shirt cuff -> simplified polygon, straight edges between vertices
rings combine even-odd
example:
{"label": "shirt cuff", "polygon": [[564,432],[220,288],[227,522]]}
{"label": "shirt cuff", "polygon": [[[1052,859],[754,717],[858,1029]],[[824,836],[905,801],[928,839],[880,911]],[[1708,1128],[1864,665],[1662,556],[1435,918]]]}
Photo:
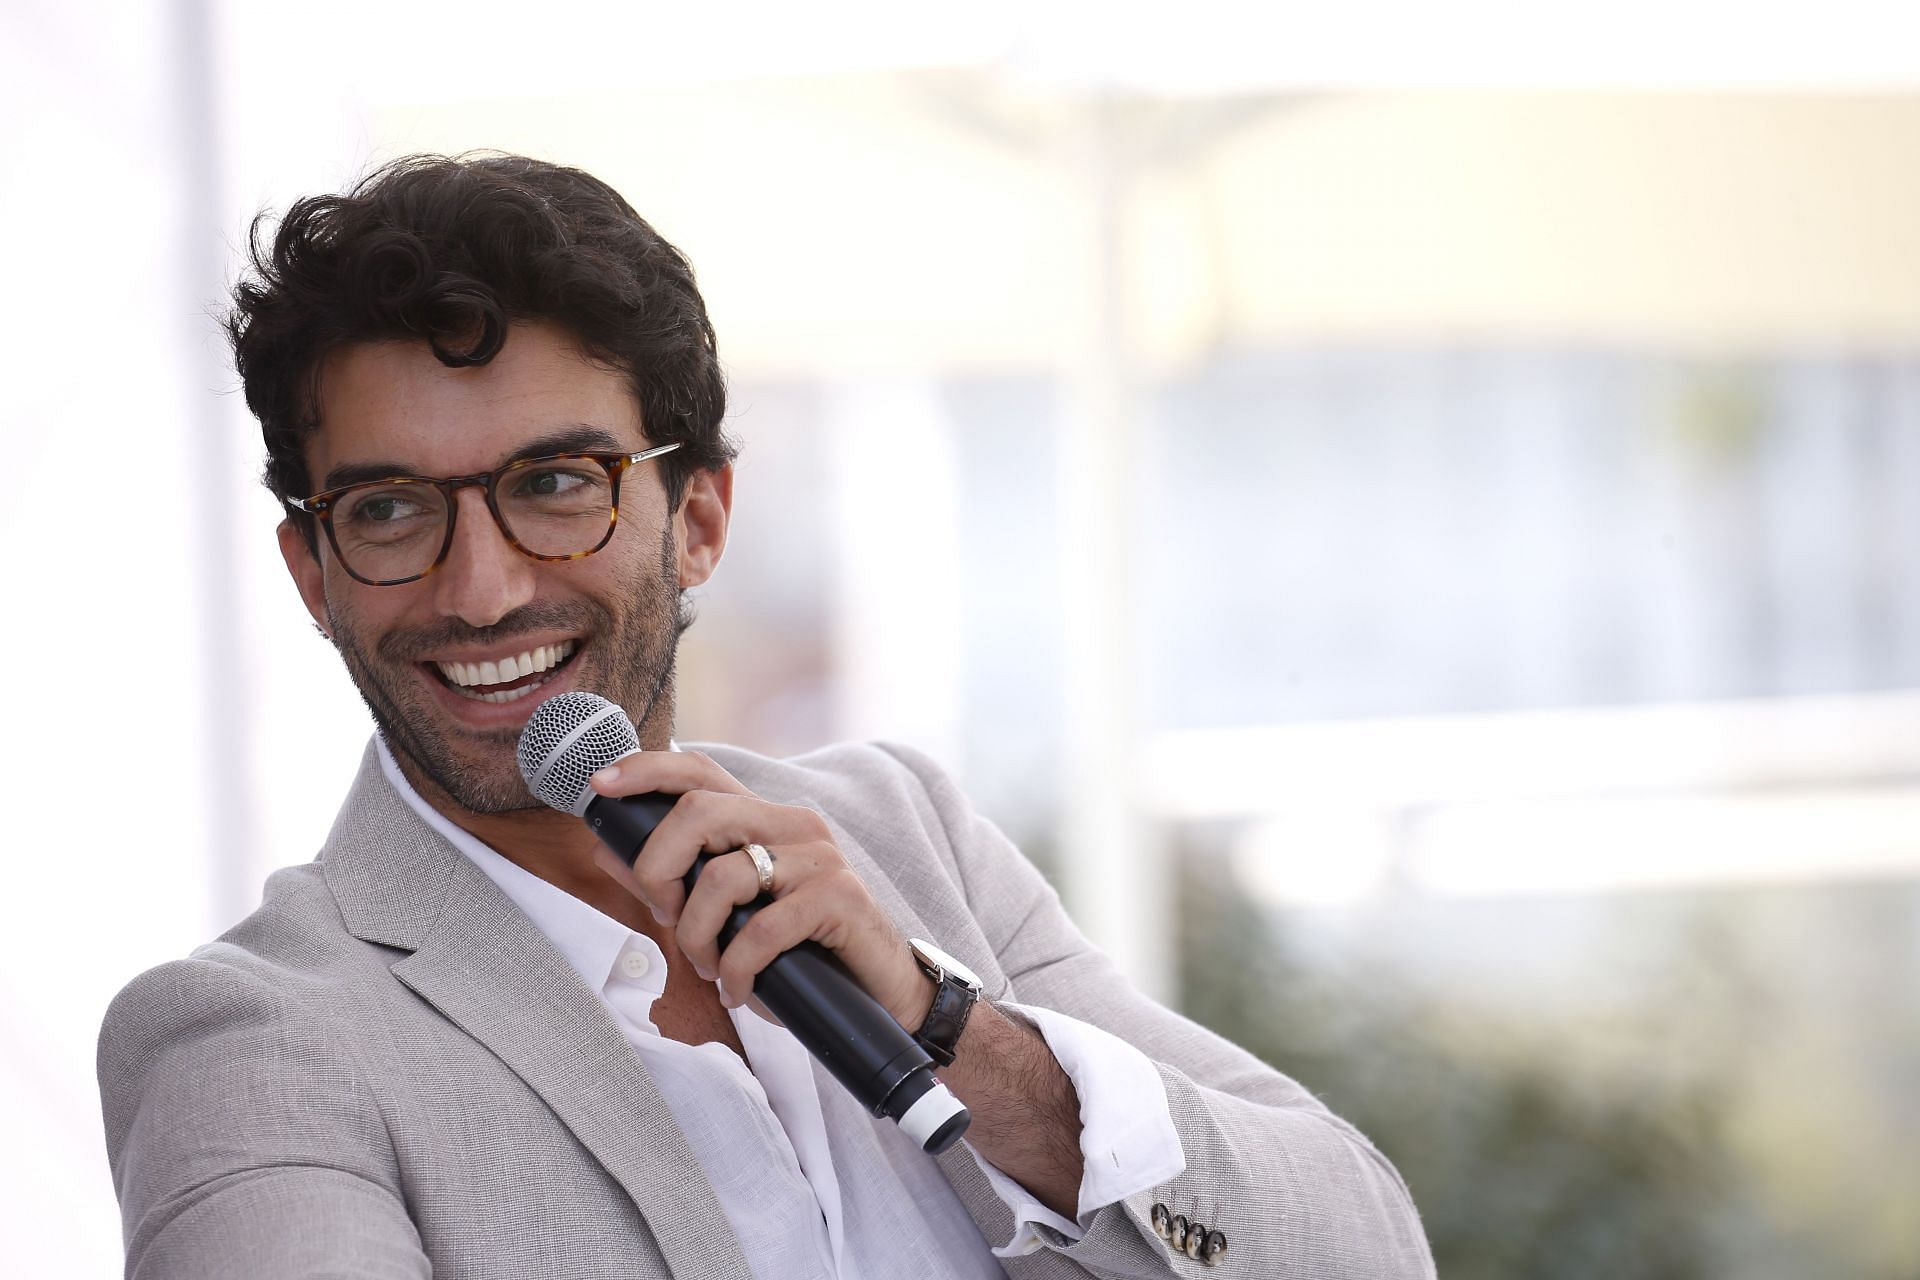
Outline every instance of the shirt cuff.
{"label": "shirt cuff", "polygon": [[1004,1259],[1036,1252],[1048,1242],[1037,1228],[1047,1227],[1070,1243],[1080,1240],[1094,1211],[1176,1178],[1185,1170],[1185,1160],[1158,1068],[1137,1048],[1099,1028],[1054,1011],[1009,1003],[996,1007],[1022,1015],[1036,1027],[1076,1089],[1080,1107],[1083,1176],[1078,1195],[1076,1222],[1053,1211],[967,1145],[993,1190],[1015,1215],[1015,1231],[1007,1244],[991,1251]]}

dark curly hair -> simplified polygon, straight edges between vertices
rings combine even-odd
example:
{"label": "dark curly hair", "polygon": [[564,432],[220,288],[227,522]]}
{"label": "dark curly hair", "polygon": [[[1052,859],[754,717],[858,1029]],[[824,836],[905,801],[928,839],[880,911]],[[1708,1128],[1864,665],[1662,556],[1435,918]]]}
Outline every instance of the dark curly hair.
{"label": "dark curly hair", "polygon": [[237,283],[226,325],[248,406],[261,423],[267,456],[263,482],[314,543],[313,519],[286,503],[313,491],[301,447],[318,422],[318,377],[325,355],[342,344],[423,337],[444,365],[484,365],[500,352],[515,320],[547,320],[564,326],[589,356],[627,375],[651,441],[684,446],[661,460],[669,502],[676,510],[692,471],[725,465],[737,451],[722,429],[726,391],[713,330],[688,261],[608,185],[585,172],[514,155],[408,156],[381,167],[344,194],[309,197],[293,203],[266,246],[264,213],[255,218],[248,245],[252,272]]}

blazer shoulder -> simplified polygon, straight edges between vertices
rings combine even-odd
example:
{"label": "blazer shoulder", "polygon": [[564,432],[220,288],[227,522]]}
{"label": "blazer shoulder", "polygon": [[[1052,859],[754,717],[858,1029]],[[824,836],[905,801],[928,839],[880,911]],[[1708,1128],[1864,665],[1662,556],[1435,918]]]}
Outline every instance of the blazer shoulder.
{"label": "blazer shoulder", "polygon": [[311,999],[349,947],[366,947],[347,933],[315,863],[276,871],[269,879],[261,906],[215,940],[182,957],[153,966],[133,978],[111,1000],[103,1019],[100,1041],[102,1080],[109,1079],[109,1058],[136,1056],[140,1045],[154,1035],[190,1039],[213,1023],[231,1027],[297,1012],[316,1013],[323,1002]]}
{"label": "blazer shoulder", "polygon": [[[892,880],[908,903],[925,918],[956,905],[982,922],[1024,901],[1024,869],[1029,867],[1001,833],[975,811],[947,773],[925,753],[896,742],[872,741],[835,744],[791,759],[773,759],[731,747],[701,748],[756,794],[772,801],[814,808],[872,858],[875,870]],[[958,929],[958,921],[926,918],[928,928]]]}
{"label": "blazer shoulder", "polygon": [[939,766],[921,752],[899,744],[881,741],[859,741],[832,744],[792,757],[770,757],[741,747],[716,743],[690,743],[684,748],[707,755],[757,793],[822,793],[861,799],[898,792],[924,791],[926,777],[946,778]]}
{"label": "blazer shoulder", "polygon": [[160,1102],[178,1103],[181,1114],[223,1092],[213,1081],[231,1085],[244,1068],[274,1061],[299,1062],[311,1070],[337,1056],[339,1037],[288,985],[275,982],[255,964],[237,961],[230,950],[213,944],[188,957],[163,963],[138,975],[115,996],[103,1017],[95,1059],[109,1153],[115,1163],[141,1112]]}
{"label": "blazer shoulder", "polygon": [[914,843],[931,845],[949,865],[953,859],[951,832],[965,809],[964,798],[942,769],[922,752],[896,743],[875,741],[838,743],[790,758],[774,758],[724,744],[689,744],[689,748],[707,755],[760,797],[779,803],[807,805],[857,834],[880,836],[896,841],[912,835]]}
{"label": "blazer shoulder", "polygon": [[336,995],[353,985],[339,981],[345,971],[392,962],[392,954],[359,940],[347,931],[316,862],[279,870],[269,878],[261,906],[214,941],[138,974],[114,996],[103,1016],[97,1049],[97,1065],[104,1094],[145,1077],[155,1061],[186,1044],[218,1041],[295,1025],[313,1028],[320,1039],[335,1014]]}

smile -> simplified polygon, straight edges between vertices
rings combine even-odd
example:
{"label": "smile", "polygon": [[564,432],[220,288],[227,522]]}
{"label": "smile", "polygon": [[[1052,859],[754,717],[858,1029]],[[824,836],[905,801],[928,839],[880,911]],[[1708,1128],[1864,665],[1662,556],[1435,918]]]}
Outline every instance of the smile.
{"label": "smile", "polygon": [[508,703],[526,697],[551,679],[555,671],[571,657],[577,648],[577,641],[567,640],[496,660],[478,662],[434,661],[428,664],[439,673],[446,685],[461,695],[472,700],[493,703]]}

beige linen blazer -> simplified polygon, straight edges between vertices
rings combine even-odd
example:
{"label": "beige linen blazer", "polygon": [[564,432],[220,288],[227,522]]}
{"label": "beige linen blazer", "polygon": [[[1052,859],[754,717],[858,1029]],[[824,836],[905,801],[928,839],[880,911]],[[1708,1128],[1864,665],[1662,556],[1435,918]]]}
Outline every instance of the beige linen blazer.
{"label": "beige linen blazer", "polygon": [[[445,1280],[599,1277],[731,1280],[748,1272],[716,1201],[654,1084],[596,996],[515,905],[392,791],[371,749],[317,861],[273,874],[260,908],[217,941],[135,978],[108,1009],[97,1055],[107,1146],[123,1217],[128,1276],[148,1278],[440,1277]],[[1427,1245],[1403,1182],[1376,1149],[1289,1078],[1135,992],[1069,922],[1049,885],[928,760],[899,747],[856,745],[780,762],[726,747],[705,750],[761,797],[820,810],[853,866],[906,934],[929,937],[977,967],[990,997],[1049,1007],[1121,1035],[1158,1064],[1187,1161],[1180,1178],[1095,1212],[1078,1243],[1046,1231],[1047,1248],[1004,1264],[1011,1277],[1223,1275],[1378,1280],[1432,1275]],[[1013,1220],[967,1153],[954,1147],[938,1163],[991,1244],[1008,1239]],[[1156,1202],[1226,1234],[1227,1260],[1213,1268],[1172,1252],[1149,1223]]]}

